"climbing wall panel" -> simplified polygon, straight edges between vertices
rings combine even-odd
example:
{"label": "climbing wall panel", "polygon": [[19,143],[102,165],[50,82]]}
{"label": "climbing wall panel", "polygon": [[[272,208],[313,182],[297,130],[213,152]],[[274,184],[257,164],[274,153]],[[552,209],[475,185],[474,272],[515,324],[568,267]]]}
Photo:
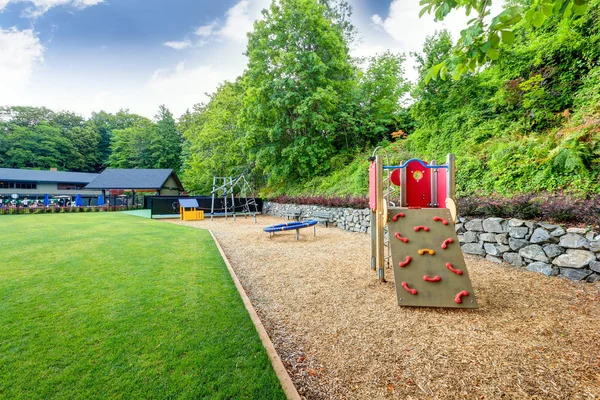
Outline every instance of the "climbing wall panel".
{"label": "climbing wall panel", "polygon": [[388,212],[388,225],[395,283],[398,304],[402,306],[469,308],[478,308],[477,303],[449,210],[444,208],[430,209],[390,208]]}

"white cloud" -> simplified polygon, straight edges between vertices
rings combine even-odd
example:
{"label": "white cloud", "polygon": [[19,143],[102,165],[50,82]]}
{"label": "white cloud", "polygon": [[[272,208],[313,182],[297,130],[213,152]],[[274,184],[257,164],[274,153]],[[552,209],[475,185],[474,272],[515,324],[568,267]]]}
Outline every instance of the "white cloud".
{"label": "white cloud", "polygon": [[165,103],[175,115],[180,115],[187,109],[200,102],[208,100],[206,94],[214,91],[219,84],[226,80],[233,80],[241,73],[236,68],[218,67],[208,64],[199,65],[188,68],[185,62],[180,62],[173,68],[156,70],[150,79],[144,86],[145,96],[153,105],[149,106],[149,109],[155,110],[159,104]]}
{"label": "white cloud", "polygon": [[219,32],[220,37],[226,40],[232,40],[238,42],[246,42],[247,37],[247,33],[251,31],[255,20],[260,16],[260,9],[252,8],[250,2],[247,0],[242,0],[227,11],[225,23],[221,28]]}
{"label": "white cloud", "polygon": [[218,18],[217,18],[210,23],[202,26],[196,29],[195,33],[197,36],[204,37],[208,37],[212,35],[217,27],[218,27],[220,22]]}
{"label": "white cloud", "polygon": [[25,16],[32,18],[36,18],[42,15],[51,8],[58,6],[69,5],[81,9],[102,3],[106,0],[0,0],[0,12],[10,3],[28,3],[32,5],[25,10]]}
{"label": "white cloud", "polygon": [[254,22],[260,18],[262,10],[270,5],[270,0],[241,0],[233,6],[225,13],[225,17],[223,22],[218,18],[207,24],[196,29],[195,34],[205,39],[212,38],[224,41],[240,43],[247,43],[247,33],[252,30]]}
{"label": "white cloud", "polygon": [[181,50],[191,46],[191,42],[188,40],[184,40],[186,41],[169,41],[164,43],[165,46],[172,48],[176,50]]}
{"label": "white cloud", "polygon": [[13,98],[21,93],[26,87],[29,82],[36,65],[43,63],[44,48],[41,44],[39,39],[34,31],[30,29],[23,30],[21,31],[14,27],[7,30],[0,29],[0,89],[0,104],[7,104],[12,103]]}

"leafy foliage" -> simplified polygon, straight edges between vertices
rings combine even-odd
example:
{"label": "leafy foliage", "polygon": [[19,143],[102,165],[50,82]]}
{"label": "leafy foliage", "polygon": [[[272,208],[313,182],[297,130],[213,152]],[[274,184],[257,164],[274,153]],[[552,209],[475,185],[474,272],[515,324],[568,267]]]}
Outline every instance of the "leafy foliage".
{"label": "leafy foliage", "polygon": [[213,176],[231,176],[250,172],[246,155],[243,150],[244,140],[244,131],[240,128],[239,114],[243,101],[243,89],[240,83],[226,83],[218,87],[216,92],[212,94],[208,103],[197,107],[193,113],[189,113],[179,125],[183,128],[187,128],[183,132],[187,144],[185,150],[184,172],[182,180],[188,192],[209,194],[212,188]]}
{"label": "leafy foliage", "polygon": [[474,11],[477,15],[468,22],[468,27],[461,31],[461,35],[452,53],[447,58],[428,69],[426,80],[438,76],[445,77],[446,73],[451,73],[455,79],[470,71],[474,71],[479,67],[499,59],[501,52],[501,44],[510,45],[515,41],[517,28],[524,25],[535,28],[540,28],[546,20],[552,20],[567,19],[572,16],[582,15],[587,9],[589,0],[530,0],[509,2],[502,12],[493,17],[489,16],[493,0],[421,0],[422,9],[419,16],[428,13],[434,13],[436,21],[441,21],[455,9],[464,8],[467,17]]}

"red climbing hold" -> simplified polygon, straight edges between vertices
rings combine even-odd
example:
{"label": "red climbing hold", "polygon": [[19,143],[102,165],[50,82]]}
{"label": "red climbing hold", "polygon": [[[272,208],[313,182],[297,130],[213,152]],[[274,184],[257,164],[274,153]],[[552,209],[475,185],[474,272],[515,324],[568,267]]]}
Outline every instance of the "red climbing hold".
{"label": "red climbing hold", "polygon": [[414,229],[415,232],[417,232],[421,230],[423,230],[427,232],[429,231],[429,228],[426,226],[415,226]]}
{"label": "red climbing hold", "polygon": [[426,274],[423,278],[424,281],[431,282],[437,282],[441,281],[441,277],[439,276],[430,277],[427,275]]}
{"label": "red climbing hold", "polygon": [[400,213],[396,214],[392,219],[395,223],[399,218],[401,218],[405,217],[405,213]]}
{"label": "red climbing hold", "polygon": [[448,262],[447,264],[446,262],[446,267],[452,272],[458,275],[462,275],[462,270],[453,268],[452,264]]}
{"label": "red climbing hold", "polygon": [[402,237],[400,233],[396,232],[395,235],[396,238],[405,243],[407,243],[409,240],[406,238]]}
{"label": "red climbing hold", "polygon": [[469,294],[469,292],[465,290],[463,290],[457,294],[455,298],[455,302],[458,304],[462,303],[462,297],[470,295]]}
{"label": "red climbing hold", "polygon": [[435,216],[434,218],[433,216],[433,220],[437,222],[442,222],[444,226],[445,225],[448,225],[448,222],[444,219],[440,217]]}
{"label": "red climbing hold", "polygon": [[407,291],[413,295],[416,295],[417,293],[417,291],[418,290],[409,288],[407,282],[402,282],[402,285],[406,291]]}
{"label": "red climbing hold", "polygon": [[410,256],[406,256],[405,261],[403,262],[399,262],[399,267],[404,267],[410,263],[412,259]]}
{"label": "red climbing hold", "polygon": [[453,239],[451,238],[449,238],[445,240],[444,241],[441,246],[442,249],[446,249],[448,246],[448,244],[453,243]]}

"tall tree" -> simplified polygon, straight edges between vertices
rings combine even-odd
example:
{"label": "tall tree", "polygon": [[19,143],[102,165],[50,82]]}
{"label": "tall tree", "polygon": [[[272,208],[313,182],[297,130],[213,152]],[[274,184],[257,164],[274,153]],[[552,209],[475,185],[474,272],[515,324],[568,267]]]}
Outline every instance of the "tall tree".
{"label": "tall tree", "polygon": [[108,162],[109,166],[113,168],[156,168],[156,161],[153,150],[153,145],[156,141],[156,127],[154,123],[148,119],[144,118],[140,118],[134,125],[128,128],[115,130],[112,132],[111,147],[111,152]]}
{"label": "tall tree", "polygon": [[132,114],[127,110],[121,110],[114,114],[107,113],[103,111],[97,112],[93,112],[91,117],[89,123],[93,125],[100,135],[98,146],[98,157],[96,169],[99,170],[108,165],[111,152],[111,141],[114,130],[120,130],[132,127],[136,123],[143,117],[133,114]]}
{"label": "tall tree", "polygon": [[182,139],[172,114],[164,105],[161,105],[158,112],[155,117],[156,123],[156,135],[152,147],[155,168],[169,168],[179,172],[181,168]]}
{"label": "tall tree", "polygon": [[249,172],[248,162],[243,149],[244,132],[240,126],[239,121],[240,110],[243,104],[243,89],[239,82],[235,83],[224,82],[211,97],[209,102],[205,105],[196,109],[195,117],[188,130],[183,133],[189,143],[189,150],[182,179],[187,189],[192,192],[200,194],[209,194],[212,186],[213,176],[231,176]]}
{"label": "tall tree", "polygon": [[263,12],[265,18],[255,23],[254,31],[250,33],[247,52],[249,59],[248,69],[244,79],[246,90],[243,111],[243,120],[247,133],[247,145],[251,159],[259,170],[270,175],[272,181],[311,177],[328,170],[330,166],[330,158],[335,152],[334,144],[338,135],[338,117],[345,102],[350,96],[355,77],[343,31],[329,16],[329,9],[317,0],[280,0],[272,3],[269,9]]}

